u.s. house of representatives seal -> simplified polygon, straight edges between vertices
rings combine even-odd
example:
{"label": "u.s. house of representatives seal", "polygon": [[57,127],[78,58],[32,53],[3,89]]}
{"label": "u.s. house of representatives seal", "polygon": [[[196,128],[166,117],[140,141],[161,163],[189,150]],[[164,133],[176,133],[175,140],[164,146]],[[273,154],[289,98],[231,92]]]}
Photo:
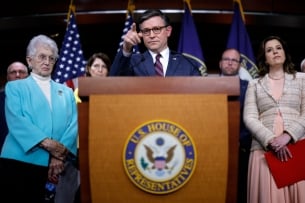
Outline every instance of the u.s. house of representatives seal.
{"label": "u.s. house of representatives seal", "polygon": [[131,181],[139,188],[147,192],[155,194],[165,194],[170,193],[179,189],[189,181],[194,171],[196,164],[196,151],[194,143],[188,133],[180,126],[172,122],[165,120],[154,120],[143,124],[135,129],[129,136],[124,148],[123,155],[124,168]]}

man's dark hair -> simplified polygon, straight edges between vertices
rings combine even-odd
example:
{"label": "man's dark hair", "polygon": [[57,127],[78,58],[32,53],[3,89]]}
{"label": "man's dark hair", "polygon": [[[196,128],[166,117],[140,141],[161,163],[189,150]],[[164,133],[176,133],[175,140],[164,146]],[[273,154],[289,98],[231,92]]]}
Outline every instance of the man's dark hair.
{"label": "man's dark hair", "polygon": [[156,16],[160,16],[163,20],[165,24],[165,26],[166,26],[170,25],[170,21],[169,17],[164,14],[161,10],[155,9],[149,9],[151,10],[146,10],[140,17],[138,21],[139,25],[140,25],[145,21],[151,18]]}

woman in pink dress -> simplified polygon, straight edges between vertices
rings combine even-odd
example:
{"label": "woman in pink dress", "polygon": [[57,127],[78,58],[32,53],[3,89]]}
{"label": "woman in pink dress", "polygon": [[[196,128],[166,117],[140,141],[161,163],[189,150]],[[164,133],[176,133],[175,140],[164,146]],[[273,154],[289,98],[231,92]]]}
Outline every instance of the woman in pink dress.
{"label": "woman in pink dress", "polygon": [[300,181],[291,185],[280,188],[278,188],[268,167],[264,154],[269,150],[273,151],[277,158],[282,161],[289,161],[293,156],[287,147],[288,143],[294,143],[304,138],[305,130],[305,74],[296,72],[290,56],[285,42],[280,38],[276,36],[270,36],[263,40],[259,49],[258,60],[258,64],[260,77],[249,82],[244,105],[244,120],[253,137],[249,161],[247,203],[305,203],[305,181]]}

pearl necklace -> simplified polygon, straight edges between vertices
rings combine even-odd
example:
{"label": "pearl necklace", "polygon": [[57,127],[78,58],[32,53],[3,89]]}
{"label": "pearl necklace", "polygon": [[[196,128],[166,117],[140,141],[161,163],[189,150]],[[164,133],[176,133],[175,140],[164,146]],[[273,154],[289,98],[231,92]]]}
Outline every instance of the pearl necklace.
{"label": "pearl necklace", "polygon": [[277,78],[272,77],[269,73],[268,76],[268,77],[273,80],[280,80],[284,78],[285,74],[284,73],[281,77]]}

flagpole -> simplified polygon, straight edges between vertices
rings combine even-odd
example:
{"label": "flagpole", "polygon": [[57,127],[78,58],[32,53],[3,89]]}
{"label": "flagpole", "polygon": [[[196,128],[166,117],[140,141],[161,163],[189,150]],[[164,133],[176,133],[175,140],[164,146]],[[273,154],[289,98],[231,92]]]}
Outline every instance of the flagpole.
{"label": "flagpole", "polygon": [[132,17],[134,17],[133,14],[134,9],[135,11],[135,7],[134,0],[129,0],[128,3],[126,15],[127,18],[128,14],[129,11],[130,15],[132,15]]}
{"label": "flagpole", "polygon": [[191,2],[191,0],[183,0],[187,5],[188,7],[190,12],[192,13]]}
{"label": "flagpole", "polygon": [[68,23],[70,18],[71,12],[75,13],[75,5],[73,5],[73,0],[70,1],[69,10],[67,16],[67,21]]}
{"label": "flagpole", "polygon": [[239,6],[239,8],[244,24],[246,22],[244,13],[242,3],[241,5],[241,0],[233,0],[233,5],[235,1]]}
{"label": "flagpole", "polygon": [[[119,42],[119,47],[117,51],[118,53],[121,49],[123,44],[123,39],[126,34],[131,27],[134,22],[133,19],[133,12],[135,9],[135,7],[134,0],[129,0],[128,3],[126,11],[126,17],[123,31],[123,35],[121,37],[120,44]],[[139,53],[139,48],[136,44],[133,48],[133,53]]]}

